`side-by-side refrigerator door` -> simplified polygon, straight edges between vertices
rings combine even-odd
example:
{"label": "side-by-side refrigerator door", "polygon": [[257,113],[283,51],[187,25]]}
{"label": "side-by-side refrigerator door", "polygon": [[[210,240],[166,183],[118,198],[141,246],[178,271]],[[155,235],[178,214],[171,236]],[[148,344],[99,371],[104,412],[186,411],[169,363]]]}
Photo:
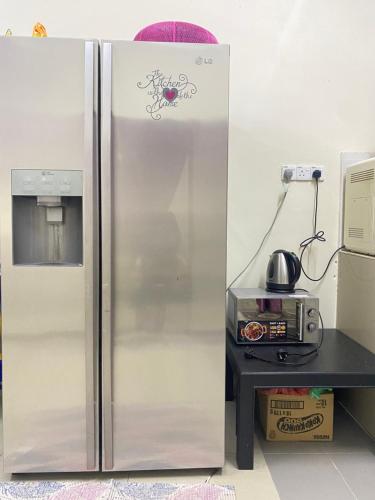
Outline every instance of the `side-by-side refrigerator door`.
{"label": "side-by-side refrigerator door", "polygon": [[102,163],[102,289],[103,299],[102,352],[103,470],[126,470],[221,467],[224,461],[224,403],[227,161],[229,47],[217,45],[173,44],[116,41],[102,43]]}
{"label": "side-by-side refrigerator door", "polygon": [[98,349],[98,268],[97,117],[97,73],[98,45],[94,41],[5,37],[0,39],[1,78],[0,83],[0,213],[3,373],[4,467],[7,472],[83,471],[99,469],[97,401]]}

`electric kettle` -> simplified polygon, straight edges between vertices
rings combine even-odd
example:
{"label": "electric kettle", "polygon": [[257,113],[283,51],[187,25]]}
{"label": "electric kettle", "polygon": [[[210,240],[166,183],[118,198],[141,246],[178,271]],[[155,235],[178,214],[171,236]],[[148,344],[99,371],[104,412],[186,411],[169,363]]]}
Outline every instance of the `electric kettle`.
{"label": "electric kettle", "polygon": [[300,276],[301,272],[301,266],[299,258],[292,252],[284,250],[276,250],[270,257],[267,269],[266,283],[267,291],[279,293],[294,293],[294,287]]}

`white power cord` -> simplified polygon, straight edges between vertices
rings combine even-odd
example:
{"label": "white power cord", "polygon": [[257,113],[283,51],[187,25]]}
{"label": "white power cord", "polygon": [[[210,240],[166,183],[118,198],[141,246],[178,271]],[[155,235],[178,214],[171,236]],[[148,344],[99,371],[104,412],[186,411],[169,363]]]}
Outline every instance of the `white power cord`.
{"label": "white power cord", "polygon": [[282,198],[278,205],[273,219],[271,224],[269,228],[262,239],[261,242],[256,251],[247,264],[243,269],[231,282],[227,287],[226,290],[227,292],[233,285],[247,270],[257,257],[262,249],[264,244],[271,232],[277,220],[281,210],[283,206],[288,192],[289,186],[288,182],[289,182],[292,172],[289,173],[287,169],[284,173],[283,185],[284,189]]}

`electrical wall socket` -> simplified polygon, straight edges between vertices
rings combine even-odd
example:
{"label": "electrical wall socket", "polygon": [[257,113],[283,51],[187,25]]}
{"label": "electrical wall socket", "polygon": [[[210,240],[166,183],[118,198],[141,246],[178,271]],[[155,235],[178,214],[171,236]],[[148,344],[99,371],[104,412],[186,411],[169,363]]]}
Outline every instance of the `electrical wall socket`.
{"label": "electrical wall socket", "polygon": [[307,166],[297,166],[296,169],[296,180],[305,181],[311,180],[312,179],[311,174],[311,167]]}
{"label": "electrical wall socket", "polygon": [[281,168],[281,179],[285,181],[285,174],[287,171],[291,173],[290,181],[311,181],[315,180],[312,173],[316,170],[321,170],[321,178],[320,176],[319,181],[325,180],[325,167],[321,165],[311,165],[299,164],[297,165],[283,165]]}

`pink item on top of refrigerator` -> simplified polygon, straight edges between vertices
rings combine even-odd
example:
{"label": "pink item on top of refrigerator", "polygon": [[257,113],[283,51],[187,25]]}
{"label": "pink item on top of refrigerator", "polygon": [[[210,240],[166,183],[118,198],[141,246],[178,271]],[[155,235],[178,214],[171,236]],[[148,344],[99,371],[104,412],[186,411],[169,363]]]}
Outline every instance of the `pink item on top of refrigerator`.
{"label": "pink item on top of refrigerator", "polygon": [[134,39],[136,41],[167,42],[193,43],[216,44],[219,42],[214,35],[204,28],[191,23],[175,21],[165,21],[152,24],[144,28],[138,32]]}

